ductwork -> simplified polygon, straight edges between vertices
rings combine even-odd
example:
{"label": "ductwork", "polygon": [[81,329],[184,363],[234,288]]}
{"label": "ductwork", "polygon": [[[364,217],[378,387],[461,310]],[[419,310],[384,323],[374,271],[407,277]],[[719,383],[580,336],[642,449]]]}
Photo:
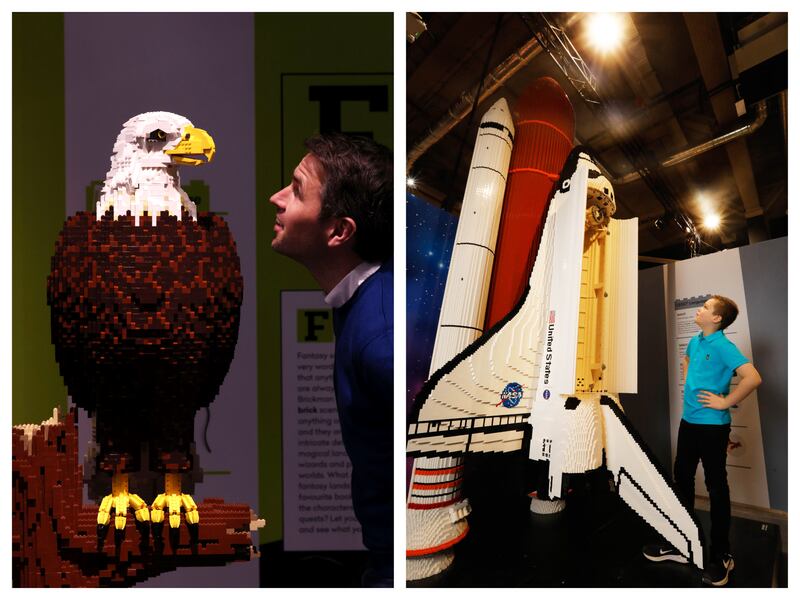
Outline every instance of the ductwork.
{"label": "ductwork", "polygon": [[[762,100],[756,104],[756,115],[752,122],[701,144],[675,154],[669,157],[660,163],[661,168],[667,168],[679,164],[713,149],[740,138],[748,136],[758,130],[763,124],[767,117],[766,101]],[[639,179],[641,175],[636,171],[611,180],[614,185],[623,185]]]}
{"label": "ductwork", "polygon": [[[535,37],[524,44],[487,75],[480,85],[476,85],[461,94],[459,100],[452,105],[441,119],[420,139],[414,143],[407,156],[407,174],[414,164],[428,149],[442,138],[469,114],[479,90],[478,105],[495,92],[501,85],[541,53],[542,49]],[[576,20],[581,18],[581,14],[572,14],[564,29],[571,27]]]}

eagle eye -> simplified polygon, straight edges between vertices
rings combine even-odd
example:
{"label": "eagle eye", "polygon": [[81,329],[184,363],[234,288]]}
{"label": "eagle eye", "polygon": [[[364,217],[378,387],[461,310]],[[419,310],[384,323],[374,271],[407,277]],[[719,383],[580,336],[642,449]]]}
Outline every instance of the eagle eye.
{"label": "eagle eye", "polygon": [[166,134],[163,130],[157,129],[150,133],[148,137],[148,141],[162,141],[166,140]]}

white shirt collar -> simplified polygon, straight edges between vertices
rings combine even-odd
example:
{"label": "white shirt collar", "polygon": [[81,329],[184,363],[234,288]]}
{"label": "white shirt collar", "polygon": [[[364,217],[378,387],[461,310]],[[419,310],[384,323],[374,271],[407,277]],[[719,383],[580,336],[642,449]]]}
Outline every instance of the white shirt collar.
{"label": "white shirt collar", "polygon": [[362,262],[352,270],[325,296],[324,301],[327,305],[333,308],[338,308],[344,305],[353,296],[360,285],[380,268],[381,263]]}

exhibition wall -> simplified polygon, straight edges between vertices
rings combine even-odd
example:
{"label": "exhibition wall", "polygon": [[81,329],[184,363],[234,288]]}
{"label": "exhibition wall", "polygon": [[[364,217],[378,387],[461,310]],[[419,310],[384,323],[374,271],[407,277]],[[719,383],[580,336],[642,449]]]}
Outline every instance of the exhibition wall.
{"label": "exhibition wall", "polygon": [[779,238],[739,249],[748,308],[753,362],[763,378],[763,383],[758,390],[759,404],[761,408],[761,425],[771,508],[788,512],[788,259],[788,238]]}

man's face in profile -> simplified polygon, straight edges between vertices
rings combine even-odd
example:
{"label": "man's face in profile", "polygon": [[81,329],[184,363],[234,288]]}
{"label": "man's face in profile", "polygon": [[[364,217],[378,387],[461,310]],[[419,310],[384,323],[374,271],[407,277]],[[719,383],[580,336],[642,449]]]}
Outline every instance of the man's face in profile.
{"label": "man's face in profile", "polygon": [[325,230],[326,222],[319,220],[322,206],[321,197],[324,175],[323,167],[313,155],[307,154],[293,171],[292,183],[274,194],[269,200],[278,209],[274,225],[275,238],[271,242],[272,248],[278,252],[302,263],[307,258],[315,258],[324,254],[327,248]]}

